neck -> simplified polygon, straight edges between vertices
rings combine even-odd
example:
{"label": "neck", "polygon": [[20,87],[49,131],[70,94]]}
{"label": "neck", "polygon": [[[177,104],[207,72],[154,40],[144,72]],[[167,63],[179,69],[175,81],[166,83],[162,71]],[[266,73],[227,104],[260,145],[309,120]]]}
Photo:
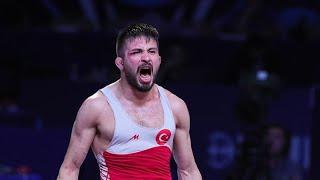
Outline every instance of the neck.
{"label": "neck", "polygon": [[150,91],[143,92],[136,89],[129,84],[128,83],[126,80],[122,79],[121,79],[117,82],[119,82],[118,91],[120,95],[121,93],[121,97],[134,103],[138,105],[144,103],[153,99],[157,97],[158,96],[157,89],[154,85],[150,90]]}

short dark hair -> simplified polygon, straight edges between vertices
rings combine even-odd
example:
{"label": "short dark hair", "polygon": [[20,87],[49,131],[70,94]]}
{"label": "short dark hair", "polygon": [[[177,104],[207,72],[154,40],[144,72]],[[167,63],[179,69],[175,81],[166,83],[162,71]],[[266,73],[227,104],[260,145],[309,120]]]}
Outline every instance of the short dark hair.
{"label": "short dark hair", "polygon": [[152,39],[156,40],[158,46],[159,48],[159,34],[156,28],[148,24],[140,23],[134,23],[136,24],[131,24],[125,28],[121,30],[118,34],[116,42],[116,53],[118,57],[123,57],[124,53],[123,50],[126,40],[140,36],[145,36]]}

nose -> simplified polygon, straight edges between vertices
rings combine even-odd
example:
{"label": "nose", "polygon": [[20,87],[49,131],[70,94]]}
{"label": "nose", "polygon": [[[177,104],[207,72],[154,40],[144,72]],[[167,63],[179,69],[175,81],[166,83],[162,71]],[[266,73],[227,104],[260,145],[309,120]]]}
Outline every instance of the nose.
{"label": "nose", "polygon": [[144,52],[141,57],[141,61],[144,62],[150,63],[149,62],[151,61],[151,57],[149,53],[148,52]]}

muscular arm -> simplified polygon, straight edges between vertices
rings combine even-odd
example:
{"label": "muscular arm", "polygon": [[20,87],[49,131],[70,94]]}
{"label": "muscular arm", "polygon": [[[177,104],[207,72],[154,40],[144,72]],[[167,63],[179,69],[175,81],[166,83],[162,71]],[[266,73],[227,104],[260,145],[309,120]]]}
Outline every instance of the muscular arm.
{"label": "muscular arm", "polygon": [[202,178],[199,170],[196,164],[193,154],[191,146],[191,141],[189,133],[190,125],[190,119],[188,110],[186,104],[180,99],[176,97],[176,100],[173,101],[172,106],[176,122],[176,131],[174,139],[173,155],[177,165],[177,171],[179,180],[201,180]]}
{"label": "muscular arm", "polygon": [[70,180],[74,180],[78,179],[79,171],[80,167],[84,160],[89,150],[91,144],[94,138],[96,131],[96,124],[99,111],[97,107],[97,104],[94,99],[88,98],[82,105],[79,110],[75,121],[72,130],[70,142],[63,162],[61,166],[59,171],[58,180],[63,180],[67,179]]}

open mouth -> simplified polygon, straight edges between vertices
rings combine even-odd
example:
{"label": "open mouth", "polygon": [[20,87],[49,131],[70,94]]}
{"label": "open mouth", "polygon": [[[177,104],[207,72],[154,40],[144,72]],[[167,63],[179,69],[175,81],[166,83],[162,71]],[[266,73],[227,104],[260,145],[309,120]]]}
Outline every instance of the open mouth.
{"label": "open mouth", "polygon": [[143,83],[149,83],[152,79],[152,66],[148,65],[144,65],[144,66],[139,67],[139,71],[140,79],[142,82]]}
{"label": "open mouth", "polygon": [[144,67],[140,69],[140,75],[142,76],[146,76],[151,75],[151,68],[147,67]]}
{"label": "open mouth", "polygon": [[151,76],[152,72],[152,66],[150,65],[143,65],[141,66],[140,66],[138,70],[140,75],[143,76]]}

